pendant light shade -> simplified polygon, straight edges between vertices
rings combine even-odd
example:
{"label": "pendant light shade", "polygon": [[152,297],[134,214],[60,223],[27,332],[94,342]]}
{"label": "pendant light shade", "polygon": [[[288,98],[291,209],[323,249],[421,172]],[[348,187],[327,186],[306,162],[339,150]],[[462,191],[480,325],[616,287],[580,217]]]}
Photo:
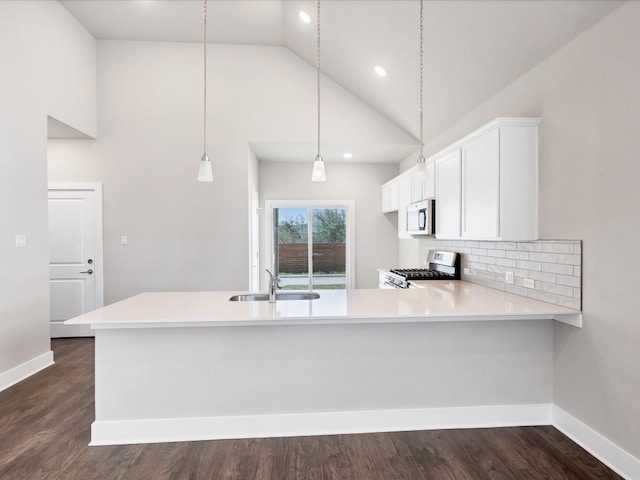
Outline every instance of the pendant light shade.
{"label": "pendant light shade", "polygon": [[314,182],[326,182],[326,176],[324,162],[320,153],[320,0],[317,0],[317,115],[318,113],[317,124],[318,129],[317,134],[317,154],[314,161],[311,180]]}
{"label": "pendant light shade", "polygon": [[211,163],[209,159],[207,154],[203,154],[200,163],[197,180],[203,182],[213,182],[213,175]]}
{"label": "pendant light shade", "polygon": [[321,156],[317,155],[314,162],[313,166],[312,177],[312,181],[317,182],[322,182],[326,181],[326,176],[324,162]]}
{"label": "pendant light shade", "polygon": [[419,178],[425,178],[427,175],[427,168],[426,160],[422,154],[418,157],[416,164],[416,166],[414,172],[414,176],[418,177]]}
{"label": "pendant light shade", "polygon": [[207,141],[206,137],[207,129],[207,0],[204,0],[203,13],[204,32],[203,36],[204,56],[204,84],[203,107],[203,126],[203,144],[204,152],[201,158],[198,173],[197,180],[203,182],[212,182],[213,180],[212,166],[207,153]]}

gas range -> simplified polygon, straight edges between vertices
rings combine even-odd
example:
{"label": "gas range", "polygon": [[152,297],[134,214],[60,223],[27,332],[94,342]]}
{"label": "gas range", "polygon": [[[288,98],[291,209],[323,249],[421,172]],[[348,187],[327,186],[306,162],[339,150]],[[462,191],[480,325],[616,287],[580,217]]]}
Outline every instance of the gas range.
{"label": "gas range", "polygon": [[450,252],[433,250],[429,252],[428,261],[428,268],[391,269],[386,275],[384,286],[387,288],[409,288],[409,282],[417,280],[458,280],[460,277],[460,256],[455,252]]}

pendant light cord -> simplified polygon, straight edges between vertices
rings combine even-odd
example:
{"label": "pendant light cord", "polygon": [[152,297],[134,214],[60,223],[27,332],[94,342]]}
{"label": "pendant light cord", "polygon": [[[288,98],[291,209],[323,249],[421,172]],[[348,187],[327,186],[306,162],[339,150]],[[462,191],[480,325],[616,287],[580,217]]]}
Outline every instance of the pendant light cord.
{"label": "pendant light cord", "polygon": [[424,128],[424,119],[423,96],[423,79],[424,59],[423,42],[424,44],[423,33],[424,28],[423,7],[423,0],[420,0],[420,53],[419,51],[420,57],[420,126],[420,159],[424,158],[423,152],[424,142],[423,134]]}
{"label": "pendant light cord", "polygon": [[317,150],[317,154],[318,160],[320,157],[320,52],[320,0],[318,0],[317,3],[317,103],[318,118],[317,127],[318,131],[317,132],[318,143]]}
{"label": "pendant light cord", "polygon": [[204,34],[203,33],[204,41],[204,79],[203,83],[204,87],[204,100],[203,117],[204,133],[203,137],[204,155],[206,155],[207,151],[207,139],[206,135],[207,131],[207,0],[204,0],[203,14]]}

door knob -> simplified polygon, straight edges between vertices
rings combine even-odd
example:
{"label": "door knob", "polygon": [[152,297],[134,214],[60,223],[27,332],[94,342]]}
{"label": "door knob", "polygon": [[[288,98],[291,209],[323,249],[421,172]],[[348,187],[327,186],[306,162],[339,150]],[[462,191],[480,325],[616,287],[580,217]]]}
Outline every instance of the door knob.
{"label": "door knob", "polygon": [[78,273],[86,273],[91,275],[92,273],[93,275],[93,271],[94,270],[90,269],[89,270],[81,272]]}

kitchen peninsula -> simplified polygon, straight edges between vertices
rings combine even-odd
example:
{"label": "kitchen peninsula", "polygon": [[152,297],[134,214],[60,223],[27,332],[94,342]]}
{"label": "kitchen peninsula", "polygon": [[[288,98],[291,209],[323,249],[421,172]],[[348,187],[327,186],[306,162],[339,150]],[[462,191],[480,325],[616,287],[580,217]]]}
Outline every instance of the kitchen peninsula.
{"label": "kitchen peninsula", "polygon": [[549,424],[552,399],[553,320],[581,326],[581,312],[458,281],[432,281],[421,289],[321,291],[319,300],[264,302],[231,302],[228,298],[236,292],[145,293],[67,321],[71,324],[90,324],[96,333],[96,418],[92,428],[92,445],[255,437],[262,437],[476,426]]}

